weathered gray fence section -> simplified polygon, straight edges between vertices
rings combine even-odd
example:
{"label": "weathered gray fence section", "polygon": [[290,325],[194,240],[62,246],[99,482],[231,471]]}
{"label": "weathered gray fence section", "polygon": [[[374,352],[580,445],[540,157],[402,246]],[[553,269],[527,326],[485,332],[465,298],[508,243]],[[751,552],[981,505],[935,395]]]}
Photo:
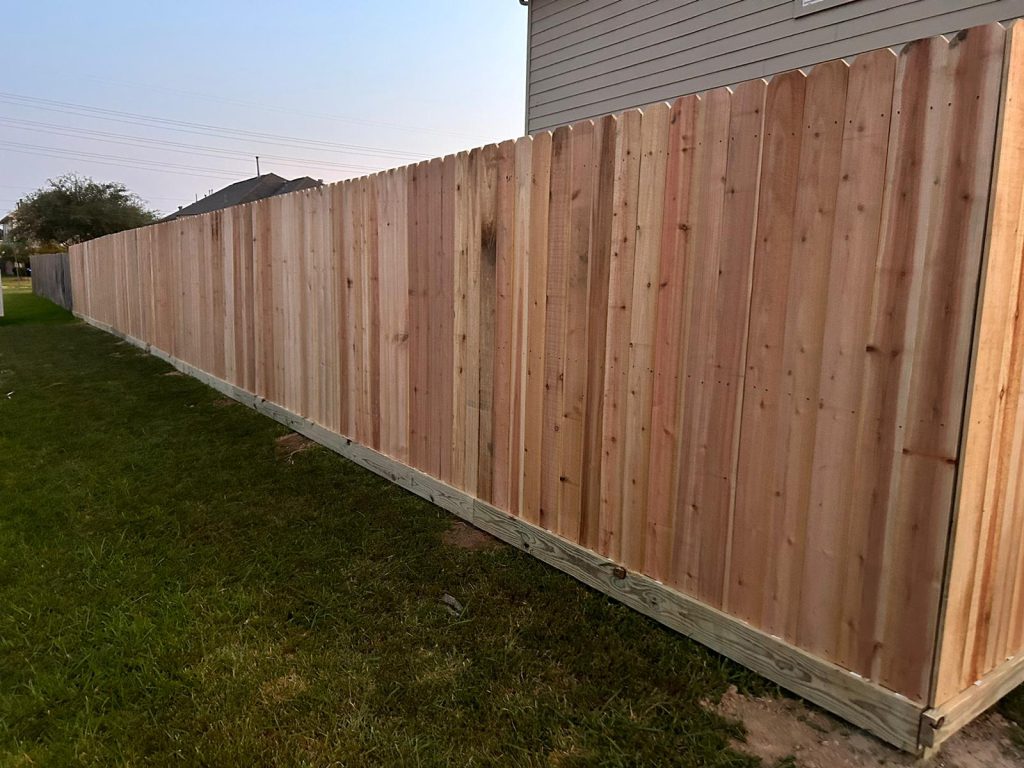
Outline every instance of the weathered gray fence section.
{"label": "weathered gray fence section", "polygon": [[31,259],[32,271],[32,289],[34,294],[48,299],[69,311],[73,309],[73,300],[69,266],[69,257],[67,253],[33,255]]}

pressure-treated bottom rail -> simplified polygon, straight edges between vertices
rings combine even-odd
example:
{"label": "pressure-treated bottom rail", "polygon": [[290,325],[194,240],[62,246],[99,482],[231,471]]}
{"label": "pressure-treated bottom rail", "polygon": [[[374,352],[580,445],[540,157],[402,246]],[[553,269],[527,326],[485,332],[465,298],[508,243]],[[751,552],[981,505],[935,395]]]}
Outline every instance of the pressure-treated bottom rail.
{"label": "pressure-treated bottom rail", "polygon": [[78,314],[82,320],[99,329],[111,333],[165,361],[186,374],[450,512],[469,523],[644,614],[743,665],[795,693],[904,750],[916,753],[941,740],[943,721],[907,698],[877,685],[856,674],[811,655],[736,618],[701,603],[647,576],[627,571],[618,564],[561,537],[508,514],[445,483],[327,429],[262,398],[233,385],[107,325]]}

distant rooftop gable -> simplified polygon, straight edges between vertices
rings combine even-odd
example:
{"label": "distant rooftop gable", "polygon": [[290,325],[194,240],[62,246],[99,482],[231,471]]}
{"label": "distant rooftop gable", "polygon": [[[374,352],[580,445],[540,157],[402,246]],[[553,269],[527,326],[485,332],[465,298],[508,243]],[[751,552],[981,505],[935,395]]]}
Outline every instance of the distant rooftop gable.
{"label": "distant rooftop gable", "polygon": [[296,191],[322,186],[322,181],[316,180],[307,176],[287,181],[278,191],[274,193],[276,195],[285,194]]}
{"label": "distant rooftop gable", "polygon": [[275,174],[270,173],[237,182],[213,193],[165,217],[162,221],[170,221],[181,217],[197,215],[294,191],[321,186],[322,182],[308,177],[302,177],[292,180],[287,180]]}

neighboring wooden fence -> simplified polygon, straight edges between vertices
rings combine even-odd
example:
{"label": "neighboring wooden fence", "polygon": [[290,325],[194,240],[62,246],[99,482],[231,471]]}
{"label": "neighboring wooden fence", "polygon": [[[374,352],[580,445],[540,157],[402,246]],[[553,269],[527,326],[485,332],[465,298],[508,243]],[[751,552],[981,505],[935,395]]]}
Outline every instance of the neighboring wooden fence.
{"label": "neighboring wooden fence", "polygon": [[[1019,619],[990,633],[977,630],[989,615],[1022,616],[1021,498],[1014,494],[977,535],[1008,564],[958,549],[949,532],[971,528],[988,496],[961,478],[966,397],[973,417],[1002,398],[999,359],[1017,371],[1019,354],[978,351],[1007,337],[1018,304],[1022,32],[1013,32],[1011,76],[1001,97],[1006,32],[997,25],[910,44],[898,55],[886,50],[695,96],[362,178],[94,240],[71,249],[75,310],[90,321],[137,340],[178,365],[657,618],[699,639],[908,750],[936,742],[950,732],[933,707],[973,689],[962,715],[996,688],[970,684],[993,669],[1004,687],[1022,672],[1001,662],[1024,648]],[[1020,447],[1012,432],[977,449],[1012,453],[1013,463],[987,487],[1016,486]],[[982,314],[980,342],[972,343],[983,262],[1001,310]],[[1001,113],[997,198],[1009,195],[986,250],[986,225]],[[947,555],[965,577],[948,589]],[[1019,374],[1001,402],[1020,399]]]}
{"label": "neighboring wooden fence", "polygon": [[67,253],[56,253],[52,254],[39,254],[31,256],[32,274],[32,289],[34,294],[46,298],[64,308],[69,310],[73,310],[71,278],[70,274],[69,257]]}

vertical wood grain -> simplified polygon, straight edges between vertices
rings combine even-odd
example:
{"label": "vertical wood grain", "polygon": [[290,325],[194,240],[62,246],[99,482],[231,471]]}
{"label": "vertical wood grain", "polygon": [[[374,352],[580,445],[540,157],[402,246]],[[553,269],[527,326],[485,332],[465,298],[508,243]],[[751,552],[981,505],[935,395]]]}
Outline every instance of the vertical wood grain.
{"label": "vertical wood grain", "polygon": [[564,441],[561,429],[564,396],[566,285],[569,266],[571,227],[570,214],[572,190],[571,176],[573,129],[565,125],[555,130],[551,139],[550,170],[551,174],[547,230],[546,269],[542,290],[543,301],[539,307],[531,303],[531,308],[542,314],[543,342],[539,349],[540,361],[537,367],[542,386],[539,407],[541,439],[539,464],[540,476],[539,524],[550,531],[556,529],[559,517],[562,456]]}
{"label": "vertical wood grain", "polygon": [[[970,403],[963,441],[957,508],[953,526],[947,604],[941,635],[934,703],[941,703],[959,693],[1006,656],[1018,653],[1022,646],[1021,620],[1020,553],[998,552],[1007,532],[1003,522],[1009,517],[1011,537],[1018,537],[1024,514],[1017,491],[1019,470],[1012,462],[1019,456],[1020,409],[1022,280],[1024,272],[1024,229],[1021,225],[1024,201],[1020,178],[1024,171],[1024,43],[1020,21],[1007,34],[1004,84],[1001,97],[996,169],[991,188],[992,198],[974,343],[974,362],[968,397]],[[983,639],[984,627],[1007,622],[1011,625],[1002,645],[990,653]],[[1009,603],[993,599],[1007,589],[1010,594]]]}
{"label": "vertical wood grain", "polygon": [[801,642],[832,659],[837,656],[842,628],[841,608],[844,583],[851,553],[848,544],[852,474],[848,468],[860,423],[860,400],[871,307],[871,294],[880,226],[896,56],[887,50],[859,56],[851,65],[844,126],[839,188],[836,199],[826,311],[823,330],[818,416],[814,447],[814,468],[809,499],[809,549],[816,553],[804,562],[800,626]]}
{"label": "vertical wood grain", "polygon": [[[78,311],[348,438],[644,574],[921,703],[957,693],[1024,644],[1023,482],[1014,469],[1024,455],[1023,346],[1016,344],[1022,267],[1018,173],[1023,160],[1018,73],[1008,66],[989,245],[984,244],[1005,36],[993,26],[792,72],[339,183],[110,236],[75,247],[68,260]],[[950,523],[955,527],[937,686],[930,688]],[[978,280],[986,248],[989,253],[971,385],[967,382]],[[950,521],[957,471],[961,477],[957,517]],[[964,401],[971,403],[967,434],[960,447]]]}
{"label": "vertical wood grain", "polygon": [[560,455],[558,513],[556,532],[572,541],[580,541],[583,489],[586,475],[583,462],[584,452],[584,421],[587,410],[586,398],[588,386],[588,279],[590,271],[590,255],[594,247],[593,219],[595,159],[595,125],[591,120],[573,126],[571,142],[570,204],[568,260],[566,269],[563,382],[562,404],[558,417],[562,443]]}
{"label": "vertical wood grain", "polygon": [[630,303],[632,307],[630,319],[626,378],[627,386],[625,407],[628,430],[624,436],[622,506],[622,560],[629,568],[642,569],[644,561],[645,532],[647,527],[649,467],[653,396],[654,336],[658,304],[662,232],[669,129],[671,110],[666,103],[649,106],[644,112],[640,144],[640,163],[636,212],[636,238]]}
{"label": "vertical wood grain", "polygon": [[616,176],[619,121],[615,116],[606,116],[595,125],[595,154],[597,166],[593,178],[592,234],[587,283],[587,408],[584,421],[583,448],[583,484],[580,515],[581,543],[596,552],[600,548],[604,414],[605,375],[609,301],[609,282],[612,245],[614,187]]}
{"label": "vertical wood grain", "polygon": [[428,257],[425,246],[426,231],[425,184],[426,163],[419,163],[409,169],[409,190],[407,202],[408,232],[409,308],[410,446],[410,465],[424,470],[427,465],[428,431],[427,420],[429,416],[427,359],[429,355],[428,324],[428,310],[427,305],[429,286],[427,279]]}
{"label": "vertical wood grain", "polygon": [[498,147],[495,222],[495,266],[494,345],[491,406],[492,410],[491,444],[492,502],[498,507],[514,513],[519,511],[510,505],[512,484],[510,451],[512,430],[511,415],[513,396],[512,358],[513,316],[513,288],[515,219],[527,213],[516,209],[516,167],[517,147],[530,139],[521,139],[517,142],[504,142]]}
{"label": "vertical wood grain", "polygon": [[640,151],[643,113],[638,110],[621,115],[617,139],[612,207],[611,250],[609,266],[605,370],[603,406],[600,508],[598,552],[616,560],[621,560],[624,469],[624,445],[628,426],[626,422],[628,377],[629,337],[632,309],[631,303],[636,236],[636,201],[639,193]]}
{"label": "vertical wood grain", "polygon": [[479,208],[480,226],[477,236],[480,244],[480,302],[479,306],[480,346],[478,397],[479,417],[478,421],[477,496],[486,501],[494,501],[494,375],[495,369],[497,286],[497,247],[498,233],[497,222],[499,179],[502,166],[500,158],[505,149],[492,144],[483,149],[477,168],[477,204]]}
{"label": "vertical wood grain", "polygon": [[686,277],[693,212],[699,191],[692,184],[697,147],[696,122],[699,100],[695,95],[677,99],[671,106],[664,188],[664,211],[661,224],[661,252],[657,282],[658,294],[654,336],[649,471],[647,495],[647,519],[644,527],[645,547],[644,571],[663,581],[670,577],[676,514],[680,443],[683,438],[679,422],[684,406],[682,401],[681,362],[685,356],[683,326],[693,299]]}
{"label": "vertical wood grain", "polygon": [[469,281],[468,219],[469,215],[467,182],[468,174],[468,154],[459,152],[454,159],[452,198],[452,239],[451,250],[453,262],[453,324],[452,328],[453,356],[451,466],[452,485],[464,490],[469,486],[466,458],[469,375]]}

